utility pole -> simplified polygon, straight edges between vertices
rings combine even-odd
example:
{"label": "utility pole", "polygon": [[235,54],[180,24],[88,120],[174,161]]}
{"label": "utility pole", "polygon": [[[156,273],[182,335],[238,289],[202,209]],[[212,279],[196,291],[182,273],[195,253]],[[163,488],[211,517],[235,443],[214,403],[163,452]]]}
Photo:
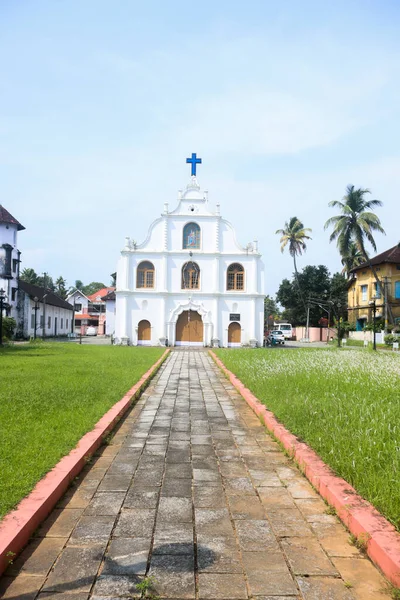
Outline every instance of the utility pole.
{"label": "utility pole", "polygon": [[306,339],[309,343],[309,326],[310,308],[310,304],[308,300],[307,309],[307,313],[306,330]]}

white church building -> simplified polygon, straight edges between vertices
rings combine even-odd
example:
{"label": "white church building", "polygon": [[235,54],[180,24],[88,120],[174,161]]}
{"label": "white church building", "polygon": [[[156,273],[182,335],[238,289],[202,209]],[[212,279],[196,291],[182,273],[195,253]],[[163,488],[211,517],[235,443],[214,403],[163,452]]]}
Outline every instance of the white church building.
{"label": "white church building", "polygon": [[207,191],[201,192],[196,176],[196,165],[202,161],[193,154],[187,162],[192,164],[192,177],[184,192],[180,191],[178,197],[178,206],[172,211],[165,202],[163,213],[150,226],[146,239],[140,245],[127,238],[118,263],[116,300],[115,342],[121,344],[148,345],[232,347],[246,345],[253,347],[262,345],[264,329],[264,268],[256,241],[242,247],[237,240],[233,226],[221,216],[219,203],[212,209],[209,204]]}

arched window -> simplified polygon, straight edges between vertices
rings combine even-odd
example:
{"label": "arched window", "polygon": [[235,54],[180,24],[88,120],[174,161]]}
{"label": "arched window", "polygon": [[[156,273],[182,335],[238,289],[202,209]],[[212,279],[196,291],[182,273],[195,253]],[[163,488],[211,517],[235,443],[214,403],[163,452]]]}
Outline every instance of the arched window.
{"label": "arched window", "polygon": [[183,265],[182,270],[182,280],[181,285],[182,289],[199,289],[200,270],[197,264],[191,261],[189,261]]}
{"label": "arched window", "polygon": [[233,263],[228,267],[227,272],[227,290],[237,290],[244,291],[244,270],[243,266],[238,263]]}
{"label": "arched window", "polygon": [[191,222],[186,224],[183,230],[183,249],[200,249],[201,231],[199,225],[195,223]]}
{"label": "arched window", "polygon": [[150,261],[143,261],[138,265],[137,270],[137,288],[154,288],[154,275],[155,271],[154,266]]}

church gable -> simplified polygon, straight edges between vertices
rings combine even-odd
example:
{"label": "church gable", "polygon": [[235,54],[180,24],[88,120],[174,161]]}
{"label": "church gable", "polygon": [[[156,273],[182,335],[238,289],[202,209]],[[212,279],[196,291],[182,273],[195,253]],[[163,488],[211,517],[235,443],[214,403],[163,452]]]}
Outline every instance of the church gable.
{"label": "church gable", "polygon": [[138,244],[137,243],[133,244],[133,250],[147,250],[152,252],[154,251],[158,252],[162,251],[164,246],[163,239],[164,227],[162,218],[158,218],[150,225],[146,239],[142,243]]}

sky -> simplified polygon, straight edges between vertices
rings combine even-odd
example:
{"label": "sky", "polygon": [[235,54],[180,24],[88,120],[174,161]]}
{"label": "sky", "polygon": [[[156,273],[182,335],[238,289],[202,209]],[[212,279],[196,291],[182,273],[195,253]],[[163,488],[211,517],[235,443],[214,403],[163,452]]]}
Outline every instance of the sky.
{"label": "sky", "polygon": [[292,278],[293,262],[288,253],[280,251],[279,235],[274,234],[294,215],[313,231],[305,254],[298,259],[298,266],[326,264],[332,274],[342,268],[335,244],[329,242],[329,231],[324,230],[325,221],[338,212],[327,204],[343,197],[347,184],[369,189],[384,205],[376,211],[387,234],[375,236],[379,253],[400,242],[398,191],[400,187],[400,37],[400,3],[389,0],[302,1],[230,0],[191,2],[180,0],[94,0],[59,2],[52,0],[0,0],[0,203],[27,228],[18,235],[23,266],[68,279],[66,283],[100,281],[109,284],[126,236],[143,242],[151,222],[159,216],[166,201],[171,210],[177,206],[177,194],[190,180],[190,166],[184,163],[193,151],[204,160],[197,173],[200,185],[209,191],[210,205],[220,203],[222,216],[232,223],[243,246],[256,238],[266,267],[266,293],[274,296],[283,278]]}

